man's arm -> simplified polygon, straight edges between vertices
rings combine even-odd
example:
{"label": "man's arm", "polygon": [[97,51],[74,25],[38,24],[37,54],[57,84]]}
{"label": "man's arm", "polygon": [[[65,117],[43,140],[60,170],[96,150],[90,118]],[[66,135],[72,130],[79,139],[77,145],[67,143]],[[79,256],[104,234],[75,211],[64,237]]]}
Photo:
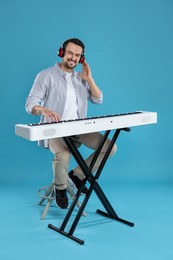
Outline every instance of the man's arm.
{"label": "man's arm", "polygon": [[91,92],[91,96],[94,98],[100,98],[101,96],[101,92],[100,90],[94,81],[94,79],[92,77],[91,71],[89,66],[87,62],[85,60],[84,63],[82,65],[82,73],[79,74],[82,79],[86,81],[87,81],[88,84]]}
{"label": "man's arm", "polygon": [[45,95],[47,87],[48,85],[49,87],[49,78],[45,72],[42,72],[38,74],[35,80],[31,90],[27,99],[25,107],[27,112],[37,116],[39,115],[43,115],[46,119],[49,122],[56,121],[56,122],[60,121],[60,119],[59,115],[55,112],[48,109],[40,105],[39,105],[43,99]]}

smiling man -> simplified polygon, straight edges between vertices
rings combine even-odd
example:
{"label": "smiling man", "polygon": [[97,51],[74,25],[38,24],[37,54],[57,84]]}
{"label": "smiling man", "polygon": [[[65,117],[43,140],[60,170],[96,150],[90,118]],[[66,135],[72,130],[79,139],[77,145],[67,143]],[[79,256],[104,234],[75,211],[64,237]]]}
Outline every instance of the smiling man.
{"label": "smiling man", "polygon": [[[60,56],[63,57],[64,57],[60,66],[64,71],[68,72],[72,72],[72,69],[76,67],[79,62],[81,58],[81,56],[83,60],[84,56],[83,50],[84,46],[83,47],[81,43],[81,46],[77,45],[72,42],[68,42],[68,40],[66,44],[65,42],[64,45],[60,48],[59,53]],[[66,55],[62,54],[65,53]]]}
{"label": "smiling man", "polygon": [[[88,100],[96,104],[102,104],[103,96],[101,91],[96,84],[94,80],[89,66],[85,59],[85,46],[79,39],[73,38],[65,41],[59,49],[58,56],[62,58],[62,63],[56,63],[55,66],[44,70],[39,73],[36,78],[33,85],[26,102],[26,111],[34,115],[41,115],[41,122],[57,122],[61,120],[79,119],[87,117]],[[52,164],[54,176],[55,191],[56,197],[56,202],[59,207],[64,208],[68,208],[68,198],[66,193],[68,174],[68,170],[71,154],[69,150],[64,142],[63,138],[56,138],[48,140],[40,141],[39,145],[46,147],[54,154],[54,158]],[[102,133],[90,133],[73,137],[77,148],[82,144],[94,150],[96,150],[102,138]],[[84,175],[80,168],[77,167],[69,172],[69,176],[78,190],[81,186]],[[93,172],[98,168],[110,141],[108,138],[93,168]],[[80,73],[73,70],[80,62],[82,65],[82,72]],[[87,164],[89,165],[93,157],[94,153],[86,159]],[[112,155],[116,150],[116,146],[114,146],[110,155]],[[87,193],[87,187],[83,187],[83,193]]]}

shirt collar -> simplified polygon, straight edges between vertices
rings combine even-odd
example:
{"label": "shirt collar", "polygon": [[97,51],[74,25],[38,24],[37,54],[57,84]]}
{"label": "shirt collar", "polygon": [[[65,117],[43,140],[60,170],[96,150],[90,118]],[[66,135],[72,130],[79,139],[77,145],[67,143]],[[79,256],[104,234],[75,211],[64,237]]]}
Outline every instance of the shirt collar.
{"label": "shirt collar", "polygon": [[[59,65],[62,63],[56,63],[54,66],[59,74],[63,76],[67,75],[66,74],[66,72],[61,69]],[[72,74],[73,77],[75,75],[75,71],[73,69]]]}

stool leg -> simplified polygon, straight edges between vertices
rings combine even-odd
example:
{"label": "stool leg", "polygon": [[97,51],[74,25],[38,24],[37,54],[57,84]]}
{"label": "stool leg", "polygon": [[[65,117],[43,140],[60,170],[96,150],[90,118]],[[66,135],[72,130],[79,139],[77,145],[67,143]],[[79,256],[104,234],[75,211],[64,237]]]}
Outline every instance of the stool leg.
{"label": "stool leg", "polygon": [[[42,188],[37,192],[40,194],[38,195],[42,197],[38,204],[38,205],[42,205],[42,204],[47,198],[47,202],[44,210],[41,216],[41,220],[43,220],[45,217],[52,202],[54,198],[54,184],[50,184],[52,185],[48,186],[48,190],[47,187],[43,188]],[[44,190],[45,192],[45,193],[43,196],[40,192]]]}
{"label": "stool leg", "polygon": [[[38,205],[42,205],[43,202],[47,199],[54,188],[54,184],[51,184],[48,189],[47,192],[45,188],[41,188],[38,192],[40,197],[41,195],[42,197],[40,201],[39,201]],[[45,190],[46,191],[44,195],[42,195],[40,194],[41,190]]]}
{"label": "stool leg", "polygon": [[[52,183],[48,188],[48,190],[45,189],[47,188],[41,188],[38,192],[40,196],[42,196],[41,200],[39,201],[38,205],[42,205],[42,204],[46,199],[47,201],[46,205],[43,211],[41,216],[41,220],[43,220],[45,217],[48,211],[50,206],[51,206],[51,204],[55,197],[55,185]],[[75,193],[70,183],[68,181],[67,184],[67,191],[68,191],[71,198],[74,199],[75,195]],[[79,209],[81,206],[81,204],[78,200],[76,204]],[[39,193],[43,190],[45,190],[45,194],[43,195],[42,195]],[[82,214],[83,216],[87,216],[86,212],[84,210]]]}
{"label": "stool leg", "polygon": [[50,194],[50,197],[46,199],[48,200],[45,207],[44,211],[42,212],[41,219],[42,221],[44,219],[46,215],[53,200],[55,195],[54,188],[53,186],[52,192],[48,194]]}

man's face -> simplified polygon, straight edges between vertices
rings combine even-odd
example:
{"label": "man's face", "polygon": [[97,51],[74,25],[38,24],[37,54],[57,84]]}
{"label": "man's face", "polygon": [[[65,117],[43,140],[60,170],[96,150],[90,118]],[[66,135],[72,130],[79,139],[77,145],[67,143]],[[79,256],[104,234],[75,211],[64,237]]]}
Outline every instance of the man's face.
{"label": "man's face", "polygon": [[63,66],[68,70],[70,69],[71,70],[77,66],[78,64],[83,50],[82,47],[70,42],[67,46],[65,52],[62,62]]}

